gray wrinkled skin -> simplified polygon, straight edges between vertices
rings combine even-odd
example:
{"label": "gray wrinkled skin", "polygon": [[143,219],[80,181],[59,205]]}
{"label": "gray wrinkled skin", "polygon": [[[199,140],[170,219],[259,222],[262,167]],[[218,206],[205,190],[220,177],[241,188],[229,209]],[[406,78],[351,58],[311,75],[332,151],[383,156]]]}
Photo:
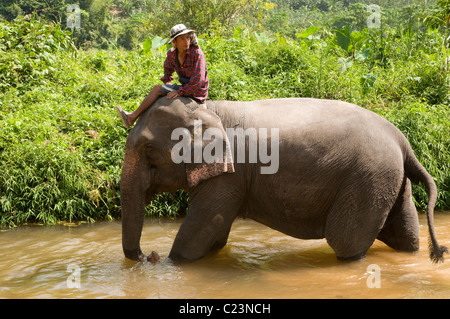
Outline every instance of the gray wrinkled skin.
{"label": "gray wrinkled skin", "polygon": [[[411,182],[424,184],[429,196],[428,212],[432,260],[440,261],[445,248],[438,245],[433,231],[433,213],[437,191],[434,181],[418,161],[404,135],[388,121],[368,110],[346,102],[314,99],[283,99],[243,102],[213,101],[201,107],[185,97],[172,100],[161,98],[142,115],[128,137],[121,182],[122,221],[123,227],[123,248],[126,257],[136,260],[143,256],[139,245],[143,222],[145,205],[149,203],[155,193],[184,189],[190,193],[190,208],[173,244],[169,257],[174,260],[194,260],[202,257],[212,250],[221,248],[226,244],[232,223],[238,215],[245,216],[291,236],[303,239],[325,238],[340,260],[361,259],[377,237],[395,250],[416,251],[419,247],[419,227],[417,214],[411,195]],[[192,133],[194,120],[202,120],[203,130],[213,127],[225,132],[226,128],[279,128],[279,166],[276,174],[261,174],[262,163],[238,163],[234,157],[234,170],[214,171],[213,177],[209,175],[194,185],[187,183],[192,171],[198,172],[206,164],[186,163],[175,164],[171,159],[171,149],[177,142],[170,139],[172,130],[183,126]]]}

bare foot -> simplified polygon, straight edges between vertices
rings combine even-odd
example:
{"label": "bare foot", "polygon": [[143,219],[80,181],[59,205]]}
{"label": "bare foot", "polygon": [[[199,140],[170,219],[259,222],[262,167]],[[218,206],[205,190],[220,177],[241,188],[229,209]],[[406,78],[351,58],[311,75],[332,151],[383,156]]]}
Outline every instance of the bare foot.
{"label": "bare foot", "polygon": [[116,110],[121,118],[122,121],[124,125],[127,129],[131,127],[132,124],[129,116],[131,114],[123,110],[120,106],[116,106]]}

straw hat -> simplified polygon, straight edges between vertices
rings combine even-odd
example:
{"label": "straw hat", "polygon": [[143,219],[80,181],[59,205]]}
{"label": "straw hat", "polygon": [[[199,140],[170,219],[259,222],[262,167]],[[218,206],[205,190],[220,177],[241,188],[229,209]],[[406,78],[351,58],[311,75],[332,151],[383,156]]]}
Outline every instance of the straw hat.
{"label": "straw hat", "polygon": [[195,30],[189,29],[183,24],[177,24],[179,25],[175,25],[170,31],[170,36],[171,38],[169,42],[170,43],[177,37],[184,34],[188,33],[195,32]]}

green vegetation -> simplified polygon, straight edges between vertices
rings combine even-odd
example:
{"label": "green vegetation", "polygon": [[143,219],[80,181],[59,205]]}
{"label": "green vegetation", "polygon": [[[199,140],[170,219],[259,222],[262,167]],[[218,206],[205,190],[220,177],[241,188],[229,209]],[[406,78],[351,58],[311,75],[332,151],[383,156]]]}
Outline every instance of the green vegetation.
{"label": "green vegetation", "polygon": [[[82,28],[71,31],[66,26],[68,1],[6,0],[0,6],[0,64],[0,226],[12,226],[31,221],[46,223],[64,221],[111,219],[120,218],[120,201],[119,184],[127,133],[115,112],[114,105],[119,104],[129,110],[134,110],[153,85],[159,84],[166,51],[169,47],[165,41],[173,21],[180,21],[198,30],[200,44],[207,57],[210,81],[210,99],[248,100],[281,97],[313,97],[345,100],[373,110],[394,123],[407,137],[420,161],[435,179],[439,190],[437,209],[449,210],[450,206],[450,110],[450,19],[449,0],[415,4],[402,0],[390,5],[388,1],[362,1],[298,0],[265,2],[258,0],[197,1],[189,0],[152,1],[141,0],[79,1]],[[160,194],[147,209],[148,214],[154,216],[176,216],[187,207],[187,194],[181,191],[174,194]],[[367,12],[367,3],[380,5],[380,20],[380,27],[368,28],[367,21],[373,12]],[[426,206],[427,196],[422,187],[414,186],[415,203],[421,210]]]}

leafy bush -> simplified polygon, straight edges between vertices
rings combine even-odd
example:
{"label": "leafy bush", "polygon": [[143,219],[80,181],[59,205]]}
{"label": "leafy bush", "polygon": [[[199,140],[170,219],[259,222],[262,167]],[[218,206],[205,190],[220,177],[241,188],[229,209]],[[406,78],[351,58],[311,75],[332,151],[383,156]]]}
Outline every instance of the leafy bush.
{"label": "leafy bush", "polygon": [[29,20],[19,17],[10,23],[8,22],[0,23],[0,92],[12,87],[17,88],[27,87],[31,85],[39,84],[51,79],[57,71],[53,66],[56,60],[56,53],[63,51],[70,51],[72,48],[69,33],[61,30],[59,25],[46,24],[33,20]]}
{"label": "leafy bush", "polygon": [[[438,197],[436,207],[439,209],[448,209],[450,206],[450,141],[449,137],[450,117],[450,111],[448,107],[443,105],[431,105],[421,102],[404,100],[401,104],[394,108],[378,110],[379,113],[399,128],[407,138],[415,153],[419,161],[433,177],[438,187]],[[413,191],[415,199],[415,205],[424,210],[429,199],[423,186],[413,185]]]}

